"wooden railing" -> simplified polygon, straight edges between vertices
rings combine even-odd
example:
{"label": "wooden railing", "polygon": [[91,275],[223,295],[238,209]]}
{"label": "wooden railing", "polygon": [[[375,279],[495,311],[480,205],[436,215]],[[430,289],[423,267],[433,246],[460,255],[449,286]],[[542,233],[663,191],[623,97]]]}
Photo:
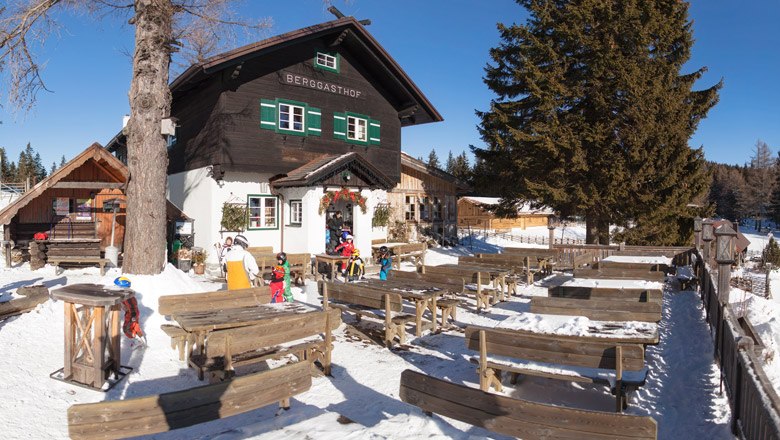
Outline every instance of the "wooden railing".
{"label": "wooden railing", "polygon": [[[780,440],[780,397],[765,373],[755,337],[752,333],[748,334],[740,323],[730,304],[722,304],[719,300],[715,270],[704,264],[698,250],[694,250],[694,268],[700,282],[700,293],[706,315],[706,319],[714,336],[715,358],[720,367],[722,383],[725,387],[732,412],[732,431],[741,438],[752,440]],[[745,320],[746,327],[750,329],[750,324]]]}

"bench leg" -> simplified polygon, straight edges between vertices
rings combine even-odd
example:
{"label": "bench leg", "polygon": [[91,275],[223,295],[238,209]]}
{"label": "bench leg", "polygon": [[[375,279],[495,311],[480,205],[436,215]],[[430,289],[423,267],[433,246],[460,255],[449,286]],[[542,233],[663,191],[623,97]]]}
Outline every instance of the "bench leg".
{"label": "bench leg", "polygon": [[284,409],[285,410],[289,410],[290,408],[290,398],[287,398],[280,401],[280,408]]}
{"label": "bench leg", "polygon": [[616,412],[621,413],[624,407],[625,391],[621,380],[618,381],[616,381],[616,387],[615,391],[616,397]]}

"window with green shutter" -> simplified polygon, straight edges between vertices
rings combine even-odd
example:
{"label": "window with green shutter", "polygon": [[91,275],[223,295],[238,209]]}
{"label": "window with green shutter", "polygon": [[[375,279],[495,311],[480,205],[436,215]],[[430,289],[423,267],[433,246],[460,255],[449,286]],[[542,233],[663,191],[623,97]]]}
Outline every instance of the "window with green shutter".
{"label": "window with green shutter", "polygon": [[334,139],[346,140],[346,132],[347,128],[346,113],[334,112]]}
{"label": "window with green shutter", "polygon": [[369,144],[374,145],[380,145],[380,133],[381,125],[379,121],[371,119],[369,121],[369,131],[368,129]]}
{"label": "window with green shutter", "polygon": [[266,129],[273,130],[278,133],[300,136],[321,136],[321,111],[319,108],[311,107],[306,103],[283,99],[270,100],[266,99],[261,99],[261,110],[260,114],[261,124],[261,128]]}

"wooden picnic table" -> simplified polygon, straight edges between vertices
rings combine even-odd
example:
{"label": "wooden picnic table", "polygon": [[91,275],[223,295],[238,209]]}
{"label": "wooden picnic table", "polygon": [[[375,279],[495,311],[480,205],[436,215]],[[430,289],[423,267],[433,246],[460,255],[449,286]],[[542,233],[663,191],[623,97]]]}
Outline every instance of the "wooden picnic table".
{"label": "wooden picnic table", "polygon": [[[387,281],[372,279],[355,283],[359,285],[366,285],[373,288],[388,291],[399,294],[403,299],[415,303],[416,336],[421,336],[423,330],[429,328],[433,332],[437,332],[437,303],[438,297],[447,291],[427,283],[416,282],[411,280],[397,281]],[[430,311],[432,315],[432,319],[427,323],[423,323],[423,314],[426,309]]]}
{"label": "wooden picnic table", "polygon": [[192,312],[182,312],[172,316],[182,329],[193,334],[199,355],[205,354],[205,344],[208,333],[214,330],[250,326],[266,320],[284,316],[318,311],[317,309],[300,303],[285,303],[264,304],[247,307],[220,309]]}
{"label": "wooden picnic table", "polygon": [[331,269],[330,270],[330,279],[335,280],[336,267],[336,263],[342,263],[346,264],[351,257],[347,256],[336,255],[320,254],[316,254],[314,258],[315,258],[315,279],[323,279],[324,275],[319,272],[319,263],[321,262],[329,265]]}
{"label": "wooden picnic table", "polygon": [[465,272],[473,272],[477,277],[477,294],[480,295],[482,290],[482,285],[481,274],[485,272],[490,273],[491,280],[495,289],[500,290],[502,302],[504,299],[504,294],[506,287],[506,277],[512,274],[512,270],[507,268],[497,266],[488,264],[473,264],[469,263],[468,265],[460,264],[447,264],[439,266],[444,267],[457,268]]}
{"label": "wooden picnic table", "polygon": [[65,326],[64,355],[65,365],[62,369],[52,373],[51,377],[87,386],[93,389],[102,390],[104,383],[108,380],[110,388],[122,378],[120,341],[121,337],[120,322],[121,303],[134,296],[134,291],[127,289],[110,288],[96,284],[71,284],[51,291],[51,298],[64,301]]}
{"label": "wooden picnic table", "polygon": [[[563,340],[574,340],[578,338],[584,338],[603,342],[607,341],[619,344],[633,344],[654,345],[659,343],[658,323],[631,321],[590,321],[584,332],[573,335],[559,334],[552,332],[542,332],[530,324],[526,326],[522,316],[515,315],[498,323],[494,328],[501,329],[509,329],[520,332],[527,332],[533,334],[552,334]],[[554,318],[564,318],[562,315]],[[572,315],[572,319],[577,318]]]}

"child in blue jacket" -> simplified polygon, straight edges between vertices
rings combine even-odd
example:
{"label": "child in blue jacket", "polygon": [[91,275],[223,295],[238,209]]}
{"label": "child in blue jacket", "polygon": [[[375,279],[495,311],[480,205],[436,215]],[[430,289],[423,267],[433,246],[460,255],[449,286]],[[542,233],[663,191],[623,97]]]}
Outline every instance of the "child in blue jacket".
{"label": "child in blue jacket", "polygon": [[392,269],[392,259],[389,253],[389,249],[385,246],[381,246],[379,250],[379,257],[380,271],[379,275],[381,280],[387,280],[388,274]]}

